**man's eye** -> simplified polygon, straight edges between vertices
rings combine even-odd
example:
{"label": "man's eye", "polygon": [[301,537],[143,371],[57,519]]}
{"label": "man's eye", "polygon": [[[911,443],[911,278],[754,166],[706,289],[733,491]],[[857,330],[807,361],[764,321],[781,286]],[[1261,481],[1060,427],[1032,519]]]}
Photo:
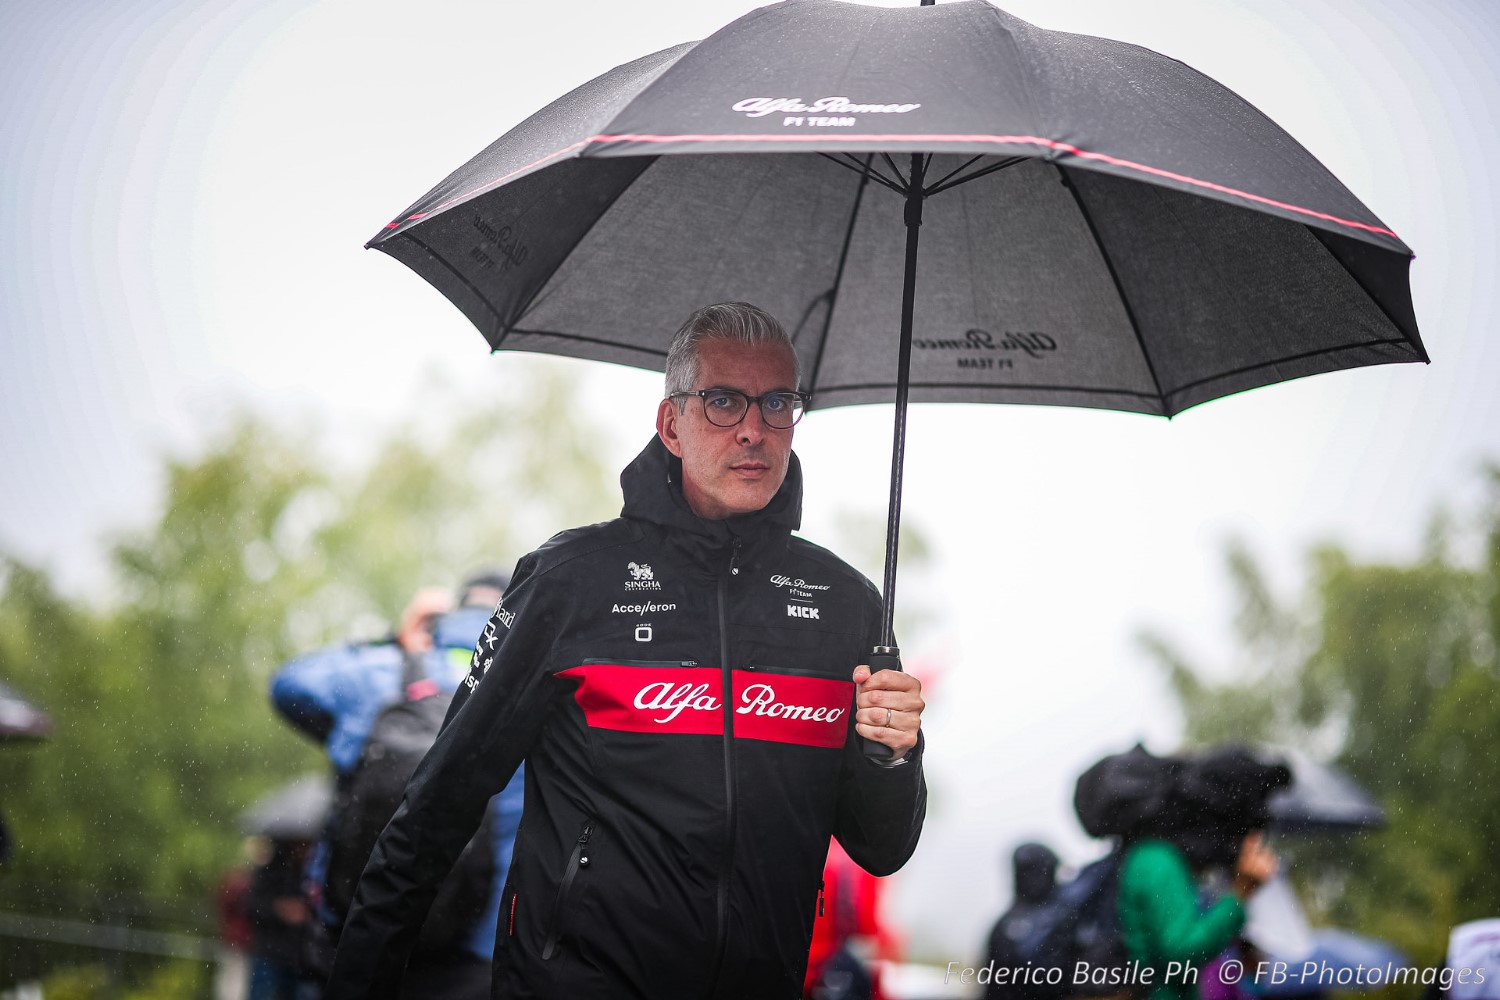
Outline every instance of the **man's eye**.
{"label": "man's eye", "polygon": [[705,397],[705,403],[710,406],[720,409],[731,409],[737,406],[737,402],[732,394],[724,393],[716,393]]}
{"label": "man's eye", "polygon": [[790,400],[785,396],[780,394],[777,394],[766,397],[764,404],[771,412],[782,412],[790,407]]}

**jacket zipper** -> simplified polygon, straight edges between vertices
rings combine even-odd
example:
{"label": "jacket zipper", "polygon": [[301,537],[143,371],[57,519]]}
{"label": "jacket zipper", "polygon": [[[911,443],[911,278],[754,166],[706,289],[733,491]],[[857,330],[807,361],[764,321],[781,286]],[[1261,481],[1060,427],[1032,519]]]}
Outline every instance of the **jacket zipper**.
{"label": "jacket zipper", "polygon": [[561,936],[561,920],[563,905],[576,875],[579,870],[590,863],[585,849],[593,831],[593,823],[585,823],[584,828],[576,842],[564,876],[557,893],[551,915],[549,932],[541,956],[544,961],[550,959],[555,952]]}
{"label": "jacket zipper", "polygon": [[727,623],[728,586],[731,578],[739,574],[738,561],[742,542],[737,538],[733,541],[727,573],[719,578],[717,588],[720,649],[724,754],[725,816],[722,871],[717,894],[717,930],[714,961],[709,979],[712,995],[718,993],[718,982],[725,956],[729,926],[729,893],[734,870],[735,828],[734,728],[733,723],[733,673],[730,662]]}
{"label": "jacket zipper", "polygon": [[606,664],[613,665],[649,667],[679,667],[690,668],[700,665],[694,660],[639,660],[612,658],[586,658],[580,662],[584,665]]}

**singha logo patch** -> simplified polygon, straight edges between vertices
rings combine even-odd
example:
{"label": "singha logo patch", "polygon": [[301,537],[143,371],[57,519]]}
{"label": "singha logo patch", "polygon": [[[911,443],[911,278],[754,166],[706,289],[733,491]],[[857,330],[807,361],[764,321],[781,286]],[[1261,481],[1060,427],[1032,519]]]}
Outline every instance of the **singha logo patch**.
{"label": "singha logo patch", "polygon": [[649,563],[638,563],[633,561],[626,564],[632,579],[624,583],[626,591],[640,591],[645,590],[658,591],[662,589],[661,583],[655,580],[654,573]]}

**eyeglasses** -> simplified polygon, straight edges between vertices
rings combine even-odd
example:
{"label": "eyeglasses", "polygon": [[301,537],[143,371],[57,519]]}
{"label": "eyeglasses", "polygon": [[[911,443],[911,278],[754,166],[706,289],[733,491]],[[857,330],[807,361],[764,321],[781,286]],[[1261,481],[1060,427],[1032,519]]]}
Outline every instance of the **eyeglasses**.
{"label": "eyeglasses", "polygon": [[778,391],[752,396],[738,390],[726,388],[712,388],[672,393],[669,397],[694,396],[702,398],[705,417],[717,427],[735,427],[743,421],[752,402],[759,405],[762,420],[769,427],[776,429],[790,429],[800,420],[811,398],[809,394],[792,391]]}

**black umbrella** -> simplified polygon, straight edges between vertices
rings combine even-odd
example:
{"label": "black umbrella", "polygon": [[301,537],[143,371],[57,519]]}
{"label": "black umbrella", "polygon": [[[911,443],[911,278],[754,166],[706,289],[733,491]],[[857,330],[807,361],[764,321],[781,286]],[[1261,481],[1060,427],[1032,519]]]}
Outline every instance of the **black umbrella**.
{"label": "black umbrella", "polygon": [[1294,751],[1275,751],[1285,758],[1292,772],[1292,784],[1272,795],[1268,803],[1274,829],[1290,833],[1335,832],[1383,827],[1386,819],[1385,810],[1353,778],[1333,765],[1320,763],[1305,754]]}
{"label": "black umbrella", "polygon": [[1409,249],[1297,142],[1238,96],[1181,63],[1135,45],[1037,28],[979,0],[882,9],[824,0],[798,0],[753,11],[703,41],[684,43],[613,69],[536,113],[448,177],[369,242],[410,266],[458,306],[496,349],[538,351],[662,369],[670,336],[685,315],[707,302],[750,299],[789,322],[814,406],[897,401],[885,577],[885,645],[891,638],[906,400],[1006,402],[1101,407],[1167,415],[1242,389],[1340,368],[1425,359],[1409,297]]}

